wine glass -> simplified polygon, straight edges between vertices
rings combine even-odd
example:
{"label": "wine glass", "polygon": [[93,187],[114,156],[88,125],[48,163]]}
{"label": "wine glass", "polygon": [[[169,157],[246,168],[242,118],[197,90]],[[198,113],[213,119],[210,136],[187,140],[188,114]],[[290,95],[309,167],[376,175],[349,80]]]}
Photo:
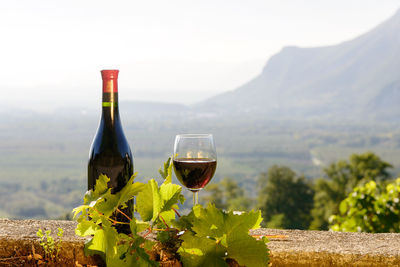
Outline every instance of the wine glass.
{"label": "wine glass", "polygon": [[181,183],[193,193],[193,206],[198,205],[198,192],[209,183],[215,172],[217,163],[216,151],[214,141],[212,134],[180,134],[175,137],[173,164],[176,176]]}

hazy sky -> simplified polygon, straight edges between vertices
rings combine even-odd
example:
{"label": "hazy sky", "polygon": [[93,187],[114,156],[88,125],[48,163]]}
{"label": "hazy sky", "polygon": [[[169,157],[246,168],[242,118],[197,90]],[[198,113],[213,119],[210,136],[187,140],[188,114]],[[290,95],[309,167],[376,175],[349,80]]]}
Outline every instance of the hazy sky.
{"label": "hazy sky", "polygon": [[9,1],[0,0],[0,85],[2,102],[10,105],[39,106],[44,109],[51,107],[66,105],[74,101],[80,103],[100,103],[101,87],[100,70],[106,68],[120,68],[120,99],[164,101],[190,104],[221,92],[234,89],[259,73],[271,55],[288,45],[309,46],[331,45],[350,39],[365,32],[393,15],[400,6],[400,0],[333,0],[329,1],[313,0],[270,0],[209,0],[193,1],[187,0],[129,1],[53,0],[33,1],[29,0]]}

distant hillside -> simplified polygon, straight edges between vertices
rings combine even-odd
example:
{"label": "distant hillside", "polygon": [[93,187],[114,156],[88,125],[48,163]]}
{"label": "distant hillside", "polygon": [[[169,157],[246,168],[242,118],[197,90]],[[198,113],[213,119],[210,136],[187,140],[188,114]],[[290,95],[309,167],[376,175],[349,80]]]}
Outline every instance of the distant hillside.
{"label": "distant hillside", "polygon": [[122,101],[120,104],[120,111],[125,114],[129,116],[133,116],[141,118],[165,117],[165,115],[169,116],[173,115],[174,116],[182,114],[190,109],[188,107],[182,104],[174,103],[151,102],[133,101]]}
{"label": "distant hillside", "polygon": [[333,46],[309,48],[285,47],[280,52],[269,59],[261,74],[237,89],[217,96],[200,103],[195,107],[220,113],[241,114],[245,113],[294,118],[321,118],[326,117],[339,118],[400,119],[400,9],[394,16],[370,31],[352,40]]}

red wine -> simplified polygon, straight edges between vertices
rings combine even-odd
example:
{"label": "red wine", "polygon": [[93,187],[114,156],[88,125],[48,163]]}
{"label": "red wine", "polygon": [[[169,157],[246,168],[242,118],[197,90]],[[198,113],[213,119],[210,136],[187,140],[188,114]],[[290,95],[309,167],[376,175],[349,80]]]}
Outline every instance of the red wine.
{"label": "red wine", "polygon": [[[103,92],[102,113],[98,129],[90,149],[88,167],[88,189],[94,189],[96,181],[101,174],[107,175],[110,179],[109,185],[112,193],[117,193],[124,187],[132,175],[134,170],[132,153],[123,131],[120,119],[118,105],[118,86],[117,82],[119,70],[101,70],[103,85]],[[123,211],[131,218],[133,209],[133,201],[129,201],[127,209]],[[115,218],[119,221],[128,222],[126,217],[119,215]],[[127,229],[117,228],[120,232],[126,232]]]}
{"label": "red wine", "polygon": [[176,176],[182,184],[190,190],[195,192],[201,189],[209,183],[214,174],[216,169],[217,161],[212,159],[202,158],[180,158],[173,160],[173,164]]}

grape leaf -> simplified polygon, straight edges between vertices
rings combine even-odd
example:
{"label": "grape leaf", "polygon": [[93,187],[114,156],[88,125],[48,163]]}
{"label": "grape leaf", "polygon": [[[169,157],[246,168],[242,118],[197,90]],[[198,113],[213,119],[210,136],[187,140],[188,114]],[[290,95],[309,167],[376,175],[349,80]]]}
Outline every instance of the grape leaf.
{"label": "grape leaf", "polygon": [[85,195],[84,202],[86,206],[84,205],[74,209],[75,214],[75,218],[77,214],[85,209],[90,207],[95,209],[99,213],[101,213],[106,216],[109,216],[115,212],[118,207],[123,207],[127,201],[131,199],[140,192],[144,188],[144,184],[138,182],[134,183],[135,174],[131,177],[125,187],[119,192],[113,195],[110,188],[106,188],[109,178],[102,174],[96,182],[95,190],[89,190]]}
{"label": "grape leaf", "polygon": [[94,236],[93,237],[85,246],[86,249],[99,252],[102,254],[106,254],[106,246],[107,246],[105,238],[105,233],[103,229],[98,229],[94,232]]}
{"label": "grape leaf", "polygon": [[100,197],[94,207],[97,211],[104,214],[104,216],[111,216],[118,206],[117,205],[119,201],[119,194],[112,194],[110,189],[107,192]]}
{"label": "grape leaf", "polygon": [[228,266],[224,259],[226,248],[219,244],[214,240],[212,240],[206,237],[197,237],[192,232],[187,232],[180,238],[184,241],[178,251],[184,266],[191,266],[195,267],[200,266]]}
{"label": "grape leaf", "polygon": [[99,196],[104,193],[109,189],[108,187],[108,183],[110,180],[111,179],[106,176],[107,175],[101,174],[97,180],[96,179],[96,183],[94,187],[94,194],[98,196]]}
{"label": "grape leaf", "polygon": [[171,222],[174,227],[181,230],[192,229],[193,225],[192,223],[195,219],[195,216],[193,210],[188,214],[180,217],[178,218],[180,219]]}
{"label": "grape leaf", "polygon": [[88,204],[93,201],[95,201],[102,195],[108,191],[112,190],[109,188],[108,187],[108,182],[111,180],[105,175],[101,174],[97,180],[93,191],[92,189],[86,192],[85,196],[84,197],[84,204]]}
{"label": "grape leaf", "polygon": [[252,211],[240,214],[241,215],[236,215],[231,211],[226,215],[225,226],[228,229],[230,229],[229,232],[234,232],[236,227],[243,227],[244,231],[248,231],[251,229],[255,229],[260,227],[260,223],[262,222],[261,211]]}
{"label": "grape leaf", "polygon": [[86,213],[87,209],[89,209],[90,206],[88,205],[83,205],[79,206],[73,209],[73,214],[74,212],[73,219],[77,218],[77,217],[79,214],[84,215]]}
{"label": "grape leaf", "polygon": [[[183,238],[184,242],[182,244],[181,257],[186,257],[187,264],[205,264],[200,256],[204,253],[211,253],[203,246],[206,244],[218,244],[220,249],[224,248],[228,255],[221,256],[235,259],[240,265],[244,265],[249,267],[254,266],[265,266],[268,261],[268,251],[264,241],[259,241],[248,235],[249,229],[258,227],[261,221],[261,215],[259,211],[257,212],[252,211],[248,213],[244,213],[240,215],[236,215],[231,212],[226,213],[218,209],[210,203],[205,209],[199,205],[195,206],[192,212],[187,216],[182,216],[177,224],[189,226],[192,232],[188,231],[191,235],[185,233]],[[209,265],[213,266],[214,262],[210,262]],[[211,241],[203,241],[204,238]],[[196,243],[200,244],[197,247]]]}
{"label": "grape leaf", "polygon": [[258,241],[254,238],[250,236],[246,233],[242,231],[232,231],[227,237],[227,247],[228,257],[234,259],[241,265],[249,267],[267,266],[268,258],[268,250],[265,245],[264,241]]}
{"label": "grape leaf", "polygon": [[156,219],[161,209],[161,197],[158,191],[159,191],[157,182],[152,178],[143,188],[143,189],[137,196],[136,202],[137,210],[141,217],[143,221],[150,221],[150,220],[154,221],[155,217]]}
{"label": "grape leaf", "polygon": [[173,221],[175,220],[175,212],[173,210],[169,210],[167,211],[161,212],[159,215],[160,218],[162,218],[161,222],[159,224],[163,227],[161,228],[165,228],[166,224],[169,226],[171,226]]}
{"label": "grape leaf", "polygon": [[138,193],[137,198],[137,210],[144,221],[155,221],[158,217],[161,212],[168,211],[177,206],[175,206],[178,201],[182,201],[181,192],[181,186],[175,184],[169,183],[163,183],[159,188],[156,181],[153,179],[144,185],[142,191]]}
{"label": "grape leaf", "polygon": [[80,222],[75,230],[75,233],[80,236],[86,236],[95,234],[95,233],[99,228],[99,226],[92,221],[88,221],[87,220]]}
{"label": "grape leaf", "polygon": [[136,176],[136,174],[134,174],[129,180],[124,188],[119,192],[118,193],[120,196],[117,205],[117,207],[125,203],[129,200],[133,198],[135,196],[140,192],[142,191],[145,185],[143,183],[137,182],[134,183],[134,180]]}
{"label": "grape leaf", "polygon": [[160,195],[162,202],[160,211],[166,211],[171,209],[173,205],[175,205],[180,199],[182,187],[178,185],[170,183],[166,184],[165,183],[161,185],[160,190]]}
{"label": "grape leaf", "polygon": [[159,170],[160,175],[165,179],[164,183],[172,183],[172,167],[173,165],[171,161],[171,157],[169,157],[167,161],[163,164],[163,170],[161,167]]}
{"label": "grape leaf", "polygon": [[121,266],[121,259],[120,261],[121,255],[118,253],[122,251],[119,250],[117,245],[119,238],[119,236],[115,228],[110,226],[104,227],[103,228],[96,230],[90,244],[88,244],[87,249],[101,252],[105,257],[107,267],[108,266]]}
{"label": "grape leaf", "polygon": [[214,205],[210,204],[206,208],[202,208],[200,205],[196,205],[193,209],[194,220],[190,223],[193,225],[191,229],[199,236],[210,236],[217,237],[221,238],[225,232],[225,215],[222,210],[216,209]]}

